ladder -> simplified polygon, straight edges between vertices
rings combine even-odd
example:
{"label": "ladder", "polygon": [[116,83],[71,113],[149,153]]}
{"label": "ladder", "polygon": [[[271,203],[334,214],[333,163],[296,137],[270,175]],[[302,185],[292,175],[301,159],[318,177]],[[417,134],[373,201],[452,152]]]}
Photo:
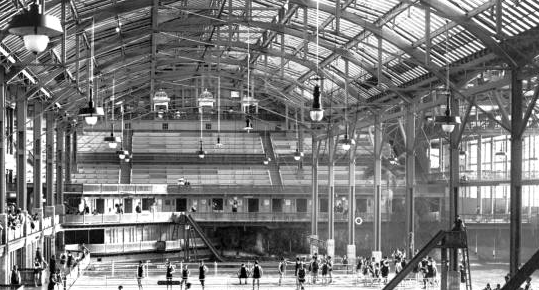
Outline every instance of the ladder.
{"label": "ladder", "polygon": [[466,247],[462,249],[463,255],[463,264],[465,271],[465,276],[466,290],[472,290],[471,279],[470,263],[469,256],[469,252],[468,247]]}

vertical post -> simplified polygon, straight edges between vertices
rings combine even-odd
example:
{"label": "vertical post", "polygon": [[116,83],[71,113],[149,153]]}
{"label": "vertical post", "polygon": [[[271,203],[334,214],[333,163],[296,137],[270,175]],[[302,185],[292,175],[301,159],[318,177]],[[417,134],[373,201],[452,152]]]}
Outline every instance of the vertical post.
{"label": "vertical post", "polygon": [[54,186],[54,138],[55,114],[51,110],[46,113],[46,206],[54,206],[54,192],[53,194]]}
{"label": "vertical post", "polygon": [[76,172],[77,166],[77,151],[78,153],[77,144],[77,134],[78,136],[77,131],[75,125],[72,129],[72,141],[71,156],[71,171],[72,173],[74,169]]}
{"label": "vertical post", "polygon": [[[356,164],[355,157],[356,147],[355,145],[350,148],[348,156],[349,158],[349,168],[348,166],[349,173],[348,184],[349,188],[348,201],[348,235],[347,256],[351,265],[354,265],[356,260],[355,231],[355,203],[356,199],[355,192],[355,186]],[[353,131],[348,134],[350,134],[349,138],[354,138],[354,133]]]}
{"label": "vertical post", "polygon": [[510,186],[510,206],[511,210],[510,215],[510,272],[511,276],[515,275],[519,269],[520,263],[521,230],[522,192],[521,194],[522,171],[522,135],[520,131],[522,123],[522,107],[523,103],[522,88],[522,80],[519,70],[513,69],[511,72],[511,148]]}
{"label": "vertical post", "polygon": [[[459,202],[459,143],[458,143],[460,127],[457,123],[449,137],[449,170],[450,174],[449,183],[449,218],[448,220],[449,228],[452,228],[458,214]],[[447,275],[448,283],[442,285],[442,289],[447,289],[446,286],[450,289],[458,289],[459,285],[458,274],[459,266],[458,249],[451,249],[449,257],[449,271],[441,274],[443,275]],[[450,105],[454,115],[459,115],[459,109],[458,100],[454,99],[453,100]]]}
{"label": "vertical post", "polygon": [[65,149],[65,169],[64,167],[65,172],[64,176],[66,185],[71,183],[71,136],[72,128],[73,128],[69,119],[68,118],[68,122],[66,126],[65,134],[64,139],[65,137],[64,151]]}
{"label": "vertical post", "polygon": [[[300,112],[299,111],[299,116],[296,114],[296,118],[299,117],[298,127],[296,128],[298,131],[298,148],[300,153],[304,155],[304,133],[303,128],[299,125],[303,124],[304,120],[304,112],[303,108],[299,108]],[[302,169],[303,167],[303,158],[301,158],[299,162],[299,168]]]}
{"label": "vertical post", "polygon": [[6,168],[5,170],[6,154],[6,135],[5,137],[6,127],[5,117],[6,109],[5,105],[6,103],[6,94],[5,73],[3,68],[0,68],[0,213],[4,213],[6,208],[5,206],[6,200],[6,180],[5,176]]}
{"label": "vertical post", "polygon": [[285,105],[285,131],[288,131],[289,129],[289,107],[286,103]]}
{"label": "vertical post", "polygon": [[24,89],[21,87],[17,87],[16,89],[17,95],[16,93],[17,102],[16,100],[17,123],[17,159],[16,163],[17,177],[17,201],[18,205],[23,211],[27,210],[27,195],[26,172],[27,153],[26,148],[26,132],[27,110],[27,106],[28,104]]}
{"label": "vertical post", "polygon": [[406,122],[405,133],[406,142],[405,140],[406,152],[405,170],[406,178],[406,194],[405,199],[406,205],[406,219],[405,224],[407,235],[407,257],[413,257],[415,253],[414,249],[415,245],[414,241],[415,239],[414,217],[415,211],[414,189],[415,181],[415,153],[414,149],[415,145],[415,127],[414,104],[409,104],[406,109]]}
{"label": "vertical post", "polygon": [[64,149],[64,132],[63,123],[59,122],[56,129],[56,147],[57,145],[56,152],[56,188],[55,205],[59,205],[63,203],[63,165],[64,159],[63,161]]}
{"label": "vertical post", "polygon": [[[482,180],[482,165],[483,161],[482,154],[482,136],[483,135],[479,134],[477,140],[477,178],[478,180]],[[481,186],[477,186],[477,197],[478,201],[477,201],[479,209],[479,214],[483,214],[483,206],[482,199],[483,197],[481,191]]]}
{"label": "vertical post", "polygon": [[[314,132],[312,135],[312,192],[311,215],[311,235],[316,238],[318,238],[318,212],[319,208],[318,183],[318,142],[315,137]],[[317,246],[311,246],[311,255],[318,251],[317,250]]]}
{"label": "vertical post", "polygon": [[42,158],[41,154],[42,148],[42,141],[41,137],[42,129],[42,115],[43,105],[40,99],[36,99],[34,102],[34,110],[33,131],[34,157],[33,164],[34,162],[33,177],[33,208],[36,208],[37,211],[41,211],[42,207]]}
{"label": "vertical post", "polygon": [[328,164],[328,230],[327,253],[329,256],[334,257],[335,250],[334,247],[334,210],[335,206],[334,204],[335,200],[334,181],[334,153],[335,141],[333,131],[334,130],[330,129],[328,139],[328,153],[329,157]]}
{"label": "vertical post", "polygon": [[381,123],[379,114],[375,114],[374,127],[374,219],[373,223],[374,227],[374,245],[373,249],[376,253],[381,251],[381,166],[382,132]]}

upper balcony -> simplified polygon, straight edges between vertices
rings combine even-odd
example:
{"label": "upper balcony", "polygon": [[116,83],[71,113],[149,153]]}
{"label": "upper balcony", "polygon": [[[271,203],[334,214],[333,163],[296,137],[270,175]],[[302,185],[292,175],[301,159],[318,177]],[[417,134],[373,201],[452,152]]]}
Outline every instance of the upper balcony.
{"label": "upper balcony", "polygon": [[0,235],[0,241],[3,246],[6,242],[11,244],[13,243],[17,244],[21,243],[24,245],[25,238],[33,238],[34,236],[43,234],[48,235],[52,234],[55,226],[60,224],[59,215],[55,215],[55,208],[51,206],[45,208],[43,215],[38,215],[36,219],[33,218],[24,211],[20,215],[14,215],[11,219],[17,219],[17,223],[10,222],[9,214],[0,214],[0,224],[3,229]]}

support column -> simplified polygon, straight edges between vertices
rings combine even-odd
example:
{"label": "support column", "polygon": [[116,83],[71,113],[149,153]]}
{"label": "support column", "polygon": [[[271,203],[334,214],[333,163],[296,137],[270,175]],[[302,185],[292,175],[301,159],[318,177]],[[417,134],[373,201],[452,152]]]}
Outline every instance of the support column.
{"label": "support column", "polygon": [[[303,129],[299,124],[304,122],[304,116],[303,109],[300,109],[300,113],[298,115],[298,111],[296,109],[296,119],[300,118],[298,119],[300,120],[296,123],[298,124],[296,130],[298,131],[298,149],[301,154],[304,154],[304,134]],[[303,158],[301,158],[298,163],[298,168],[301,169],[303,168]]]}
{"label": "support column", "polygon": [[[318,184],[319,184],[318,179],[318,142],[315,138],[315,133],[312,136],[312,191],[311,214],[311,234],[313,237],[318,238],[318,215],[319,207]],[[311,255],[318,252],[318,248],[315,246],[311,246]]]}
{"label": "support column", "polygon": [[65,172],[64,176],[66,185],[67,184],[71,184],[71,156],[72,158],[71,151],[71,134],[72,128],[71,123],[69,120],[68,123],[66,127],[65,136],[65,145],[64,143],[65,151],[65,169],[64,167]]}
{"label": "support column", "polygon": [[[75,125],[72,130],[72,146],[71,150],[72,154],[71,161],[71,172],[75,171],[76,173],[77,167],[77,151],[78,153],[77,144],[78,144],[77,141],[78,136],[77,131]],[[130,147],[130,152],[132,152]]]}
{"label": "support column", "polygon": [[414,188],[415,182],[415,154],[414,150],[415,144],[415,127],[414,104],[409,104],[406,109],[406,121],[405,134],[406,142],[405,140],[406,152],[405,170],[406,178],[406,194],[405,198],[406,214],[406,218],[405,225],[407,233],[407,251],[406,253],[409,258],[413,257],[415,253],[415,226],[414,228],[415,202]]}
{"label": "support column", "polygon": [[382,137],[382,126],[379,114],[375,114],[374,127],[374,218],[373,222],[374,230],[374,244],[373,249],[376,253],[381,251],[381,159]]}
{"label": "support column", "polygon": [[[478,141],[477,148],[477,178],[478,180],[482,180],[482,162],[483,164],[482,155],[482,135],[479,134],[478,136],[477,143]],[[479,214],[483,214],[483,206],[482,199],[483,197],[481,191],[481,186],[478,186],[476,190],[477,190],[477,196],[478,202]]]}
{"label": "support column", "polygon": [[27,211],[27,193],[26,170],[27,155],[26,144],[26,131],[27,111],[28,103],[24,93],[25,93],[22,87],[17,87],[16,89],[17,95],[16,93],[17,102],[16,100],[17,134],[17,158],[16,162],[17,180],[17,207],[21,208],[23,211]]}
{"label": "support column", "polygon": [[51,111],[46,112],[46,206],[52,206],[55,204],[54,199],[54,192],[53,194],[54,186],[54,146],[55,114]]}
{"label": "support column", "polygon": [[328,231],[327,250],[327,254],[332,257],[336,256],[335,255],[335,246],[334,219],[335,198],[334,183],[334,153],[335,141],[332,129],[328,137],[328,153],[329,157],[328,164]]}
{"label": "support column", "polygon": [[511,152],[510,179],[510,242],[510,271],[511,276],[516,274],[520,265],[521,229],[522,194],[521,190],[522,176],[522,135],[520,129],[522,126],[522,106],[523,102],[522,89],[522,80],[519,70],[515,69],[511,71]]}
{"label": "support column", "polygon": [[[458,141],[459,139],[460,125],[457,124],[449,137],[449,170],[450,174],[449,183],[449,213],[448,225],[450,229],[453,228],[455,222],[458,214],[459,202],[459,145]],[[458,290],[459,284],[459,268],[458,249],[451,249],[449,252],[449,270],[447,273],[448,277],[447,278],[448,283],[442,286],[442,290],[446,287],[453,290],[454,289]],[[451,105],[451,109],[454,115],[459,115],[459,104],[458,100],[454,99]]]}
{"label": "support column", "polygon": [[[355,203],[356,199],[355,192],[355,187],[356,163],[355,159],[356,145],[350,147],[349,154],[349,178],[348,183],[349,187],[348,204],[348,235],[347,256],[350,264],[355,266],[356,258],[355,233]],[[350,134],[350,138],[354,138],[354,133],[353,130]]]}
{"label": "support column", "polygon": [[56,188],[55,205],[63,204],[63,185],[64,181],[63,176],[63,167],[64,157],[63,159],[64,151],[64,130],[63,125],[59,122],[56,129],[56,147],[57,145],[56,152]]}
{"label": "support column", "polygon": [[289,129],[289,107],[286,103],[285,106],[285,132],[289,131],[290,127]]}
{"label": "support column", "polygon": [[6,170],[5,166],[6,160],[6,124],[5,120],[6,116],[6,95],[7,87],[5,83],[5,73],[3,68],[0,68],[0,214],[5,213],[6,209],[6,176],[5,178]]}
{"label": "support column", "polygon": [[34,158],[33,161],[34,165],[33,170],[33,199],[32,208],[34,208],[34,213],[38,213],[41,217],[42,215],[42,158],[41,154],[42,150],[42,141],[41,137],[42,129],[42,117],[43,105],[40,99],[36,99],[34,102],[33,139],[34,149],[33,154]]}

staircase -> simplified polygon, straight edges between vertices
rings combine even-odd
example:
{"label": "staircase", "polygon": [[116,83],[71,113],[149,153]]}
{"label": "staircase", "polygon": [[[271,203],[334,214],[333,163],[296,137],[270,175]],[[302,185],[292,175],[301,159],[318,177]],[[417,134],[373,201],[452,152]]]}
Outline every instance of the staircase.
{"label": "staircase", "polygon": [[515,290],[519,289],[529,276],[530,277],[539,267],[539,250],[518,270],[502,288],[501,290]]}
{"label": "staircase", "polygon": [[397,288],[400,282],[405,279],[415,266],[435,248],[456,249],[462,249],[466,255],[465,259],[467,275],[466,289],[471,290],[471,280],[469,262],[469,257],[468,257],[466,232],[462,231],[439,231],[407,264],[382,290],[391,290]]}
{"label": "staircase", "polygon": [[[174,219],[175,225],[173,231],[172,237],[177,239],[179,236],[179,231],[183,228],[188,225],[190,230],[187,233],[188,237],[185,237],[186,245],[186,257],[190,257],[187,251],[189,251],[189,245],[190,241],[194,243],[195,239],[195,233],[199,236],[209,249],[217,261],[222,262],[225,260],[219,253],[219,252],[205,234],[203,230],[193,218],[191,215],[183,213],[175,218]],[[196,245],[194,248],[196,258]]]}
{"label": "staircase", "polygon": [[265,133],[260,134],[263,146],[265,152],[267,157],[271,158],[271,160],[268,164],[267,167],[270,174],[272,185],[279,187],[282,187],[283,185],[279,169],[271,140],[270,135]]}

